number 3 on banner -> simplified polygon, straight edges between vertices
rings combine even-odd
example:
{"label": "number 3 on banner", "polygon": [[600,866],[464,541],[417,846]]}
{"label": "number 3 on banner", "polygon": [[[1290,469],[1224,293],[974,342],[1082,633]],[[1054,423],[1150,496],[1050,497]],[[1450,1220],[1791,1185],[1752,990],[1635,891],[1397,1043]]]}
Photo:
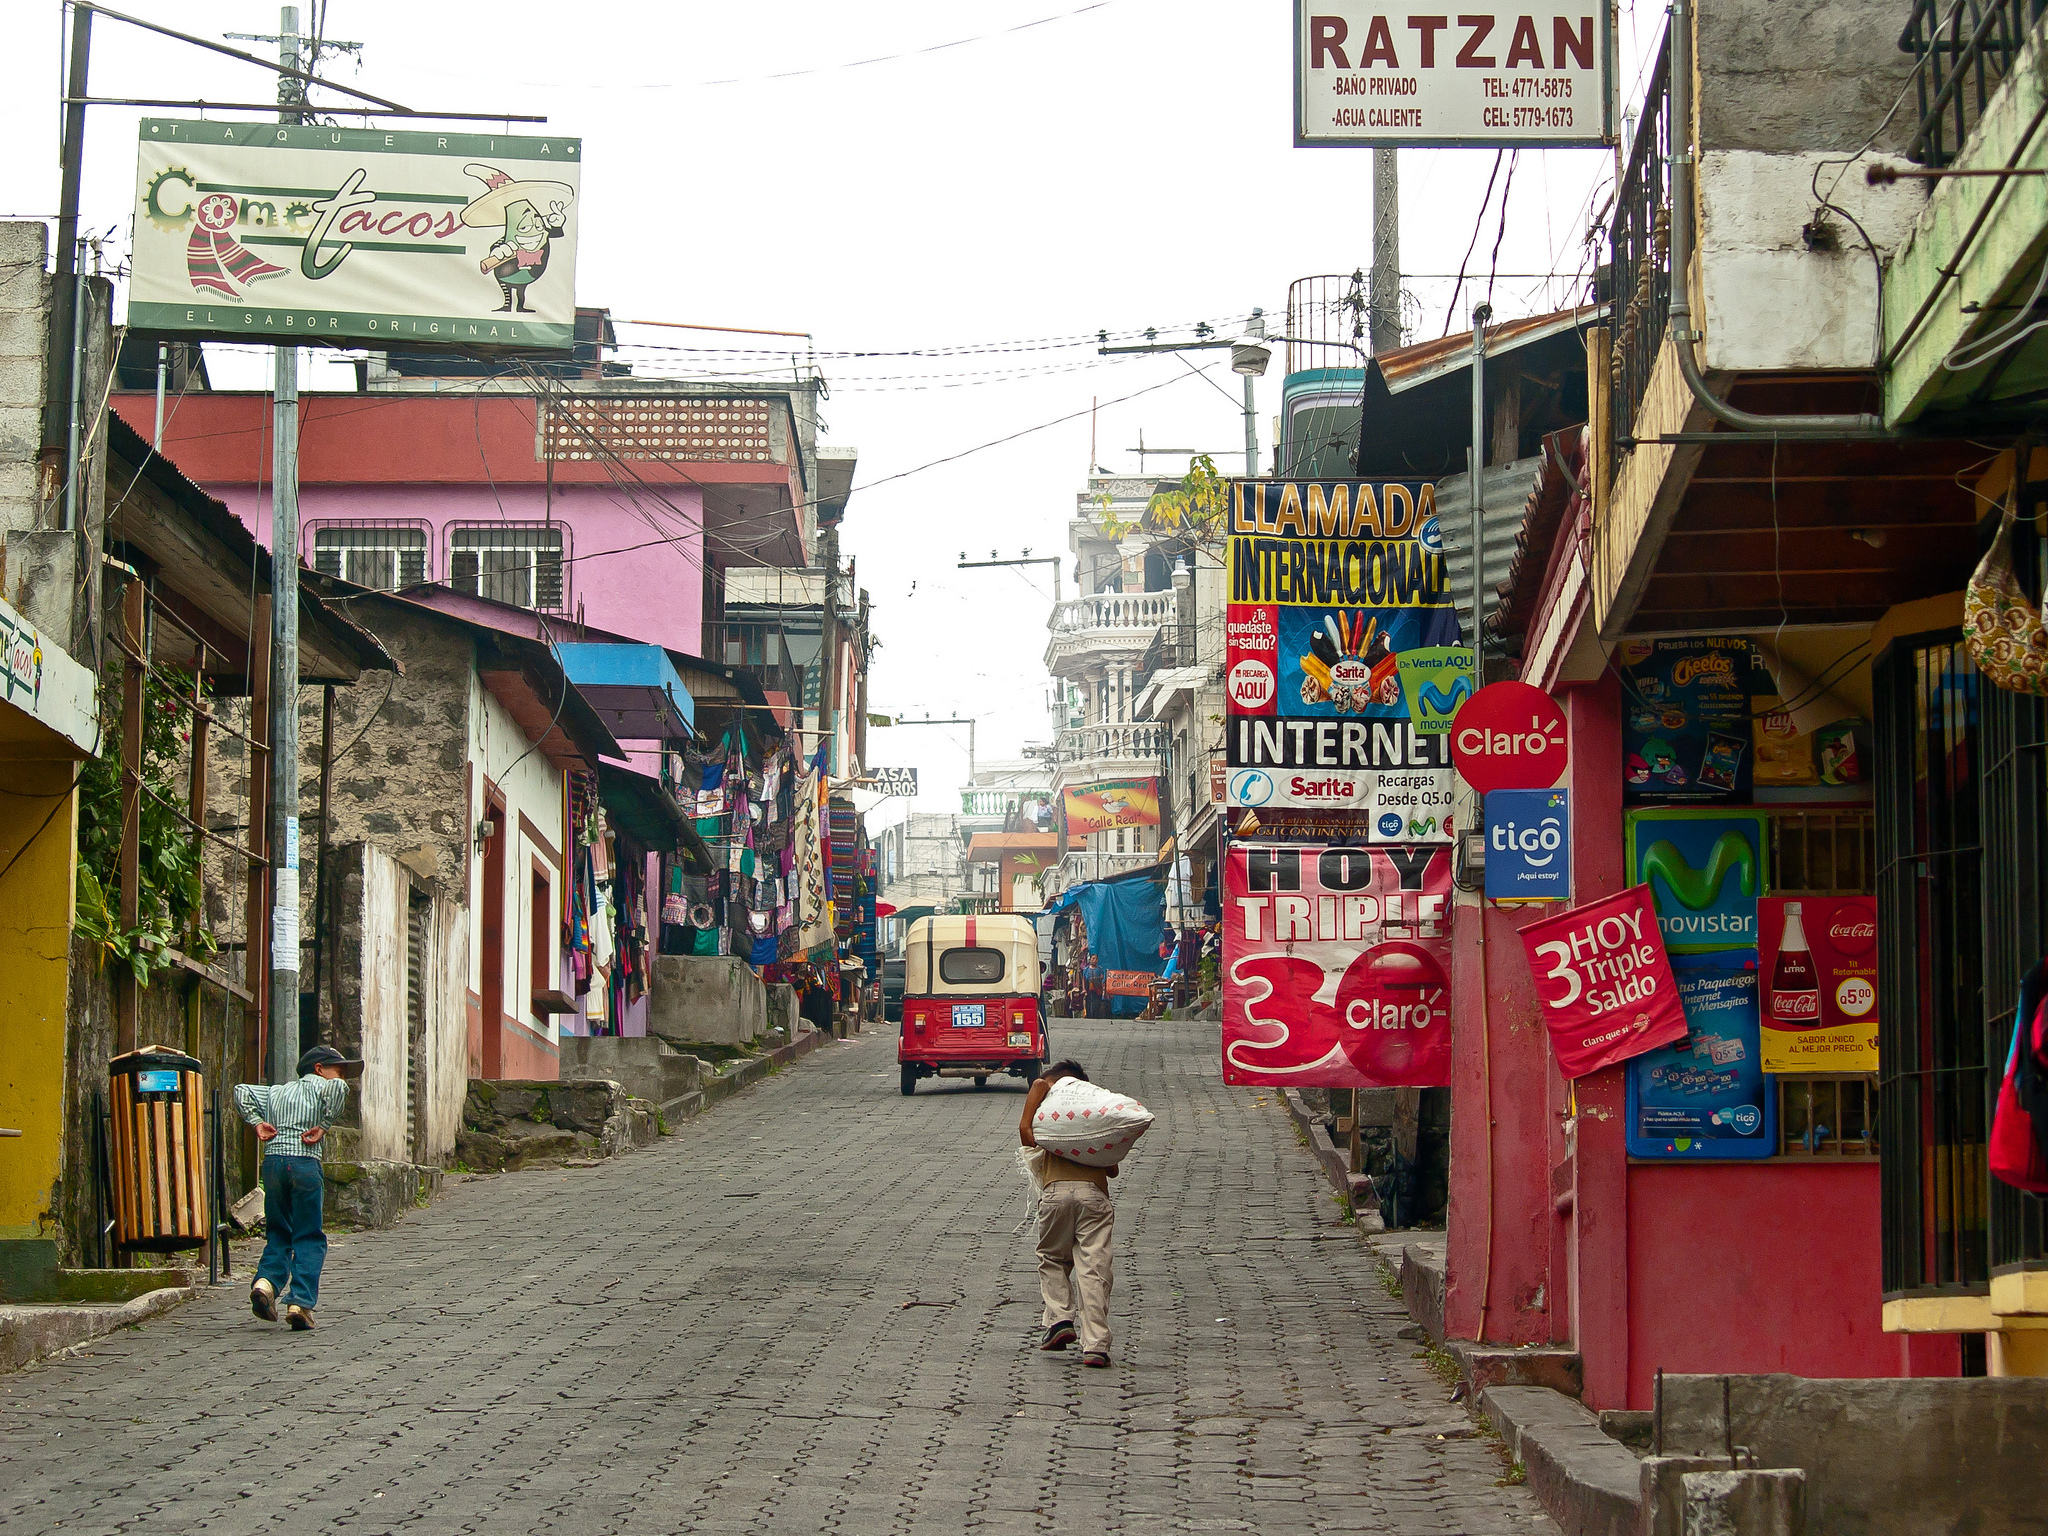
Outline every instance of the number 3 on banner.
{"label": "number 3 on banner", "polygon": [[1568,1007],[1580,997],[1581,981],[1577,971],[1571,967],[1571,948],[1564,942],[1547,942],[1535,946],[1535,953],[1546,955],[1554,954],[1558,964],[1545,974],[1545,979],[1565,981],[1569,989],[1562,997],[1546,999],[1546,1005],[1553,1008]]}

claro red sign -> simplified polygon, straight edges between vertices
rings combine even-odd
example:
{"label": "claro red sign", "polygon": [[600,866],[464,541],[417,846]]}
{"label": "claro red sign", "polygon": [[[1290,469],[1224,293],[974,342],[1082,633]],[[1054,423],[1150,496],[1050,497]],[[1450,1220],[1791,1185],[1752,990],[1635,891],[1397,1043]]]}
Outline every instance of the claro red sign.
{"label": "claro red sign", "polygon": [[1575,1078],[1685,1037],[1688,1029],[1648,886],[1635,886],[1607,899],[1520,929],[1544,1011],[1544,1020],[1563,1076]]}
{"label": "claro red sign", "polygon": [[1222,934],[1223,1074],[1225,1083],[1347,1087],[1448,1085],[1451,1079],[1450,950],[1451,856],[1444,846],[1260,845],[1231,841],[1225,854]]}
{"label": "claro red sign", "polygon": [[1542,690],[1520,681],[1501,681],[1480,689],[1459,708],[1450,733],[1454,765],[1472,787],[1482,794],[1498,789],[1549,789],[1558,783],[1568,764],[1566,723],[1561,708]]}

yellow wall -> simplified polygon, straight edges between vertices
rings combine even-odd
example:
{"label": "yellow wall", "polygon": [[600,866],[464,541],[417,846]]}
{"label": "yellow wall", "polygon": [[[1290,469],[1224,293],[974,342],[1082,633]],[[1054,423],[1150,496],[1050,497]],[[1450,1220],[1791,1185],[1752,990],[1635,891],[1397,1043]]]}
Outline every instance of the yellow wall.
{"label": "yellow wall", "polygon": [[62,1163],[69,943],[73,918],[77,799],[72,762],[0,761],[0,909],[0,1127],[23,1131],[23,1136],[0,1138],[0,1240],[56,1236],[47,1224]]}

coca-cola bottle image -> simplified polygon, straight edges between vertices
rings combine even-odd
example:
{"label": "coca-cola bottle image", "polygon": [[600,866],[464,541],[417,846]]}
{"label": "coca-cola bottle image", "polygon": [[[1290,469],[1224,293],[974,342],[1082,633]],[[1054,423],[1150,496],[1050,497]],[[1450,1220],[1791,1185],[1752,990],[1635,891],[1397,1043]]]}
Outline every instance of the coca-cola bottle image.
{"label": "coca-cola bottle image", "polygon": [[1770,983],[1770,1015],[1774,1022],[1784,1025],[1810,1024],[1818,1020],[1820,1011],[1819,977],[1803,928],[1801,903],[1787,902],[1784,909],[1784,927]]}

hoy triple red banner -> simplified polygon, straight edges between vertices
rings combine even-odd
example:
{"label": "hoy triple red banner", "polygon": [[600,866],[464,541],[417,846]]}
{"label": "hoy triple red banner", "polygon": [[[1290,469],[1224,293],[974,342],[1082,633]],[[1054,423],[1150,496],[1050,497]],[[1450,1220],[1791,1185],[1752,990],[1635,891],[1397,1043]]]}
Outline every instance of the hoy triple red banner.
{"label": "hoy triple red banner", "polygon": [[1648,886],[1635,886],[1605,900],[1569,911],[1520,930],[1544,1010],[1544,1019],[1562,1075],[1574,1079],[1684,1037],[1688,1029]]}
{"label": "hoy triple red banner", "polygon": [[1261,845],[1231,842],[1225,860],[1223,918],[1223,1073],[1226,1083],[1339,1087],[1444,1086],[1451,1082],[1449,947],[1451,860],[1444,846]]}

